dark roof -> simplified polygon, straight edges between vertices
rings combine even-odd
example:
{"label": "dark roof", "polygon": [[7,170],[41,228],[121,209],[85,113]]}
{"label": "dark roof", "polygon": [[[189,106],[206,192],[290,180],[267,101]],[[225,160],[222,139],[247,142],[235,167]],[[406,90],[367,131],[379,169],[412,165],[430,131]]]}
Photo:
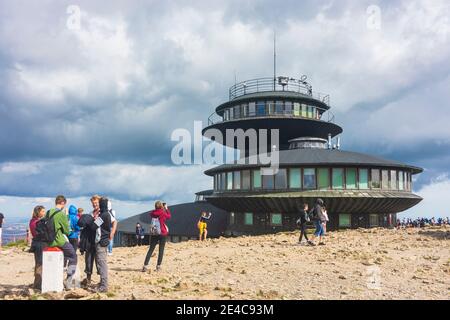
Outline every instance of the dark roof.
{"label": "dark roof", "polygon": [[[423,171],[423,168],[408,165],[397,161],[389,160],[361,153],[345,151],[334,149],[292,149],[279,151],[279,160],[280,166],[308,165],[317,166],[338,165],[349,166],[368,166],[381,167],[402,168],[411,170],[413,174],[419,173]],[[218,172],[255,167],[260,167],[259,158],[255,164],[240,164],[236,163],[230,164],[225,164],[205,171],[206,174],[211,176]],[[251,163],[247,157],[246,159],[246,163]],[[256,159],[254,155],[251,159]]]}
{"label": "dark roof", "polygon": [[[211,212],[212,216],[208,224],[208,235],[212,237],[222,236],[227,225],[228,213],[205,201],[199,201],[169,206],[172,217],[167,223],[170,235],[179,236],[186,236],[191,237],[198,236],[197,223],[202,211]],[[150,211],[148,211],[123,220],[119,221],[118,226],[118,231],[121,232],[134,234],[136,225],[139,222],[147,233],[149,229],[150,220]]]}

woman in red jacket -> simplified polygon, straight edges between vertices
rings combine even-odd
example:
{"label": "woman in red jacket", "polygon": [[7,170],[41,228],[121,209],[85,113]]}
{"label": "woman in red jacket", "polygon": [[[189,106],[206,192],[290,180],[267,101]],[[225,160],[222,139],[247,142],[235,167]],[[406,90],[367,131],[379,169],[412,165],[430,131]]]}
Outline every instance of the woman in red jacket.
{"label": "woman in red jacket", "polygon": [[163,257],[166,240],[168,233],[168,229],[165,221],[171,218],[171,215],[166,203],[162,203],[160,200],[155,203],[155,209],[151,213],[151,218],[158,218],[160,223],[161,233],[160,235],[150,235],[150,246],[145,259],[144,266],[142,270],[144,273],[148,270],[147,266],[148,266],[150,258],[157,244],[159,244],[159,248],[158,259],[156,268],[156,272],[160,270]]}

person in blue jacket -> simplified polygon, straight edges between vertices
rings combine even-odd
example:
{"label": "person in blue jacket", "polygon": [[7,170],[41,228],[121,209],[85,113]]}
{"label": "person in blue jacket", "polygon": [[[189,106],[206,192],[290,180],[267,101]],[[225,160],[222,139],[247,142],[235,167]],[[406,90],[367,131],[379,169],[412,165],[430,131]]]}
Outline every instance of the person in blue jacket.
{"label": "person in blue jacket", "polygon": [[79,240],[80,228],[78,225],[79,218],[78,216],[78,212],[77,208],[73,205],[70,205],[69,210],[69,227],[70,225],[69,241],[73,247],[76,254],[76,252],[78,248]]}

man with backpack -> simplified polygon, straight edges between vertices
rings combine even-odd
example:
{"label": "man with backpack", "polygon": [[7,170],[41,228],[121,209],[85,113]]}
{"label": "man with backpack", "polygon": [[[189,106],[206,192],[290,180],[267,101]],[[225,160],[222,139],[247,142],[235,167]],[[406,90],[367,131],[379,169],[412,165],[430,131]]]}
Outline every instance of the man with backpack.
{"label": "man with backpack", "polygon": [[47,211],[45,218],[40,221],[36,226],[37,236],[41,239],[45,239],[48,244],[48,247],[58,247],[63,251],[64,257],[64,266],[68,260],[67,277],[65,285],[66,289],[70,289],[72,286],[73,277],[75,273],[77,264],[77,256],[75,251],[68,238],[70,231],[69,223],[66,215],[64,211],[64,208],[67,202],[66,198],[62,195],[58,195],[55,200],[55,208]]}

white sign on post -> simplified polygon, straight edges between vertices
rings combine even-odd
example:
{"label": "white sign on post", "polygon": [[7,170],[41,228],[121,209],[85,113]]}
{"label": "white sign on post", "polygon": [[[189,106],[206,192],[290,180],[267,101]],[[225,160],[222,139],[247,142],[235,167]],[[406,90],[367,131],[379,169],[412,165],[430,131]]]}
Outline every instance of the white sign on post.
{"label": "white sign on post", "polygon": [[44,250],[43,253],[42,278],[42,286],[41,291],[42,293],[55,291],[56,292],[62,292],[64,289],[64,259],[62,251],[48,251]]}

